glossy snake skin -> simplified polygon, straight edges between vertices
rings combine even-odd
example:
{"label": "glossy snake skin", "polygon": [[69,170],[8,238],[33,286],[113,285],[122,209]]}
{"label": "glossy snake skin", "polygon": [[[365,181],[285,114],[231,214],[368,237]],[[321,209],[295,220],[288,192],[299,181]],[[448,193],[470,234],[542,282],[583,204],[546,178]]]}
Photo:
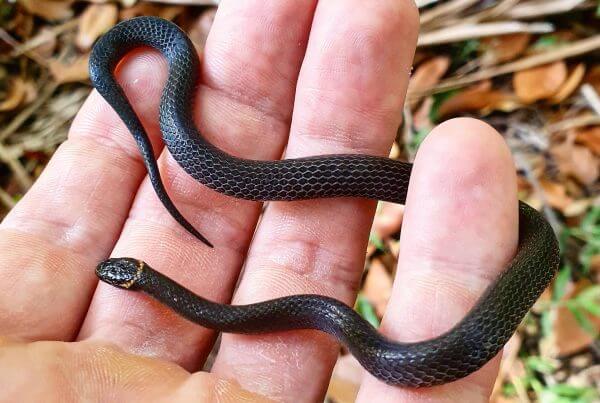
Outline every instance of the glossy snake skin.
{"label": "glossy snake skin", "polygon": [[[520,227],[518,251],[501,275],[492,283],[467,315],[449,331],[436,338],[415,343],[394,342],[383,336],[349,307],[337,300],[317,295],[296,295],[244,306],[218,304],[203,299],[139,261],[129,258],[111,259],[100,264],[96,272],[102,280],[119,287],[142,290],[191,321],[219,331],[239,333],[258,333],[298,329],[316,329],[331,334],[347,347],[370,373],[389,384],[414,387],[431,386],[460,379],[481,367],[502,349],[528,310],[551,280],[558,266],[558,245],[552,229],[539,213],[524,203],[519,204]],[[193,101],[198,79],[198,58],[187,36],[175,24],[153,17],[139,17],[119,24],[102,37],[94,47],[90,61],[91,78],[96,88],[121,117],[137,141],[156,192],[173,217],[189,231],[209,245],[208,241],[186,221],[170,200],[162,184],[152,147],[140,122],[113,75],[116,65],[127,52],[139,46],[150,46],[162,52],[169,64],[169,74],[160,103],[160,125],[165,143],[174,158],[189,175],[212,189],[230,196],[254,200],[292,200],[347,196],[368,198],[404,203],[412,164],[379,157],[363,155],[333,155],[273,161],[259,161],[243,159],[226,154],[203,139],[192,120]]]}

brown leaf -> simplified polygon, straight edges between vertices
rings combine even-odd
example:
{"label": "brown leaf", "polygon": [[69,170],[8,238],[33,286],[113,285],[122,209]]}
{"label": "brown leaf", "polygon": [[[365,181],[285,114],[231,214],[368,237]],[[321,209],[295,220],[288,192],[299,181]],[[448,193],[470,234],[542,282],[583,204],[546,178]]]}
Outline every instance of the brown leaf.
{"label": "brown leaf", "polygon": [[567,69],[564,61],[559,61],[553,63],[521,71],[516,72],[513,77],[513,86],[518,97],[525,103],[531,103],[540,100],[550,98],[561,88],[567,77]]}
{"label": "brown leaf", "polygon": [[445,56],[438,56],[424,62],[419,65],[410,79],[408,92],[418,92],[429,88],[438,83],[448,70],[450,63],[450,59]]}
{"label": "brown leaf", "polygon": [[71,82],[84,81],[89,78],[88,61],[89,63],[89,54],[76,58],[74,62],[68,64],[55,60],[51,60],[48,66],[57,83],[66,83]]}
{"label": "brown leaf", "polygon": [[65,20],[73,16],[72,3],[73,5],[74,0],[51,1],[52,0],[17,0],[23,6],[27,12],[49,21],[56,21]]}
{"label": "brown leaf", "polygon": [[111,28],[118,20],[118,10],[116,4],[109,3],[105,4],[89,4],[80,17],[78,31],[76,39],[76,45],[81,49],[86,51],[90,49],[96,39]]}
{"label": "brown leaf", "polygon": [[383,239],[399,231],[402,223],[404,210],[404,206],[395,203],[381,202],[380,207],[374,219],[372,228],[373,232]]}
{"label": "brown leaf", "polygon": [[132,7],[124,9],[120,12],[120,18],[123,20],[133,18],[139,16],[157,16],[164,19],[172,20],[184,10],[184,7],[179,5],[171,6],[159,6],[159,5],[146,2],[141,2]]}
{"label": "brown leaf", "polygon": [[513,104],[512,109],[515,109],[519,104],[515,96],[511,94],[492,89],[492,84],[490,80],[485,80],[462,91],[443,102],[438,111],[439,118],[443,118],[465,112],[478,111],[489,111],[501,107],[507,108],[509,104]]}
{"label": "brown leaf", "polygon": [[525,51],[531,39],[531,34],[527,33],[517,33],[513,34],[484,38],[481,41],[482,45],[486,52],[482,56],[482,66],[488,66],[493,65],[509,61],[514,59]]}
{"label": "brown leaf", "polygon": [[550,102],[556,104],[560,103],[567,98],[578,88],[582,81],[585,73],[586,68],[584,64],[580,63],[573,69],[566,80],[556,93],[550,98]]}
{"label": "brown leaf", "polygon": [[348,354],[348,355],[339,356],[333,371],[332,377],[327,392],[327,397],[337,403],[353,403],[356,399],[361,382],[364,376],[365,372],[361,365],[352,355]]}
{"label": "brown leaf", "polygon": [[189,37],[199,50],[203,49],[210,30],[212,26],[216,12],[216,8],[211,8],[204,11],[201,15],[196,18],[188,32]]}
{"label": "brown leaf", "polygon": [[596,126],[577,130],[575,136],[575,141],[585,146],[590,149],[594,153],[600,156],[600,126]]}
{"label": "brown leaf", "polygon": [[574,200],[567,195],[566,188],[563,184],[543,179],[540,179],[540,184],[544,193],[546,199],[549,205],[552,207],[562,211],[568,207]]}
{"label": "brown leaf", "polygon": [[383,317],[388,302],[391,295],[392,287],[392,280],[390,275],[381,260],[377,259],[372,259],[363,287],[363,294],[374,307],[379,318]]}
{"label": "brown leaf", "polygon": [[[555,358],[565,356],[574,353],[587,347],[594,341],[594,337],[585,331],[579,324],[569,309],[565,306],[558,306],[551,314],[552,331],[548,337],[543,340],[541,347],[545,356]],[[571,287],[563,299],[564,301],[571,299],[591,285],[588,281],[581,281]],[[586,314],[587,318],[594,323],[600,328],[600,318]]]}
{"label": "brown leaf", "polygon": [[598,178],[600,174],[600,167],[598,158],[594,156],[590,149],[574,144],[575,135],[570,134],[564,142],[552,147],[550,151],[555,159],[561,173],[573,177],[583,184],[590,185],[594,183]]}
{"label": "brown leaf", "polygon": [[27,93],[25,81],[21,77],[17,77],[12,79],[10,83],[9,88],[4,99],[0,103],[0,111],[10,111],[15,109],[19,107],[25,101]]}
{"label": "brown leaf", "polygon": [[584,81],[587,83],[591,84],[595,89],[597,93],[600,93],[600,65],[594,65],[590,70],[586,76]]}

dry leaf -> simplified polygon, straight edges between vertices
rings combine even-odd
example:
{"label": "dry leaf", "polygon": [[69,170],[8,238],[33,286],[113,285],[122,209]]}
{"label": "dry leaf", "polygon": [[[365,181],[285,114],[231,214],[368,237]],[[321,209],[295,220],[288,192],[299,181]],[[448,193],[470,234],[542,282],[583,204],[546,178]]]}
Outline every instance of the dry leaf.
{"label": "dry leaf", "polygon": [[450,64],[450,59],[445,56],[439,56],[428,60],[419,65],[410,80],[408,92],[419,92],[430,88],[439,82],[446,72]]}
{"label": "dry leaf", "polygon": [[518,97],[525,103],[531,103],[540,100],[550,98],[561,88],[567,77],[567,68],[564,61],[559,61],[553,63],[521,71],[516,72],[513,77],[513,86]]}
{"label": "dry leaf", "polygon": [[86,81],[89,77],[88,63],[89,61],[89,54],[78,57],[74,62],[67,64],[63,63],[57,60],[51,60],[48,66],[52,74],[56,81],[61,84],[69,82]]}
{"label": "dry leaf", "polygon": [[513,94],[506,93],[492,89],[492,84],[490,80],[485,80],[464,90],[443,102],[438,111],[438,115],[442,119],[452,115],[456,115],[464,112],[479,111],[485,112],[496,109],[500,106],[506,108],[512,105],[512,110],[519,106],[516,98]]}
{"label": "dry leaf", "polygon": [[146,2],[142,2],[135,5],[135,6],[121,10],[120,17],[123,21],[124,20],[140,16],[157,16],[164,19],[172,20],[184,10],[184,6],[159,6],[159,5]]}
{"label": "dry leaf", "polygon": [[377,259],[372,259],[363,287],[363,294],[374,307],[378,317],[381,318],[385,312],[391,294],[393,282],[390,275],[381,260]]}
{"label": "dry leaf", "polygon": [[[552,331],[548,337],[542,341],[541,346],[544,356],[554,358],[560,357],[572,354],[585,348],[593,342],[594,338],[581,327],[569,309],[565,306],[558,306],[551,314]],[[572,289],[563,297],[564,301],[571,299],[584,290],[591,284],[587,281],[581,281],[570,288]],[[600,328],[600,318],[594,316],[590,314],[585,313],[588,319]]]}
{"label": "dry leaf", "polygon": [[599,156],[600,156],[600,126],[596,126],[577,130],[575,136],[575,141],[589,148],[592,152]]}
{"label": "dry leaf", "polygon": [[600,168],[599,161],[588,148],[576,145],[574,141],[575,136],[571,133],[564,142],[552,147],[550,151],[556,162],[561,173],[573,177],[583,184],[590,185],[594,183],[598,178],[600,174]]}
{"label": "dry leaf", "polygon": [[550,102],[556,104],[560,103],[567,98],[578,88],[581,83],[585,73],[586,68],[584,64],[580,63],[572,71],[567,79],[556,93],[550,98]]}
{"label": "dry leaf", "polygon": [[72,5],[74,1],[72,0],[53,1],[49,0],[18,0],[19,3],[30,13],[49,21],[54,21],[65,20],[73,16],[73,12]]}
{"label": "dry leaf", "polygon": [[433,97],[427,97],[417,109],[413,115],[413,126],[416,131],[424,130],[429,131],[435,126],[431,119],[431,110],[434,104],[434,100]]}
{"label": "dry leaf", "polygon": [[540,179],[540,184],[545,196],[546,200],[550,206],[557,209],[561,211],[565,210],[574,200],[568,196],[566,191],[566,187],[561,183],[554,182],[544,179]]}
{"label": "dry leaf", "polygon": [[21,77],[17,77],[12,79],[10,83],[9,88],[4,99],[0,103],[0,111],[10,111],[15,109],[19,107],[25,101],[26,97],[26,87],[25,82]]}
{"label": "dry leaf", "polygon": [[86,51],[90,49],[97,38],[113,26],[118,20],[118,10],[116,4],[108,3],[106,4],[90,4],[83,12],[79,21],[79,25],[76,40],[76,45],[81,49]]}
{"label": "dry leaf", "polygon": [[386,238],[400,230],[402,222],[404,210],[404,206],[399,204],[387,202],[381,202],[380,207],[374,219],[372,230],[376,234],[382,239]]}
{"label": "dry leaf", "polygon": [[362,380],[364,376],[365,372],[360,364],[351,354],[339,356],[334,369],[327,393],[327,397],[338,403],[353,403],[355,400]]}
{"label": "dry leaf", "polygon": [[591,85],[592,85],[597,93],[600,93],[600,65],[594,65],[590,70],[586,76],[585,80],[583,80]]}
{"label": "dry leaf", "polygon": [[188,32],[189,37],[199,50],[203,49],[210,30],[212,26],[216,12],[216,8],[210,8],[202,13],[194,22]]}
{"label": "dry leaf", "polygon": [[482,55],[481,60],[483,66],[489,66],[509,61],[514,59],[525,51],[531,39],[531,34],[527,33],[514,33],[516,34],[503,35],[492,37],[482,38],[481,42],[486,52]]}

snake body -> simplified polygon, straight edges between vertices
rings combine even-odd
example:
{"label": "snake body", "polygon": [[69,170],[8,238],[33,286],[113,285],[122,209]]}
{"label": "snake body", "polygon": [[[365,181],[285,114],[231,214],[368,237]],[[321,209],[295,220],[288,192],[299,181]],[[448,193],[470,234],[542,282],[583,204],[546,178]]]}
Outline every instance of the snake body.
{"label": "snake body", "polygon": [[[416,387],[436,385],[460,379],[481,367],[498,353],[511,336],[526,313],[554,276],[559,261],[557,240],[549,224],[536,210],[519,202],[519,243],[516,255],[499,277],[491,284],[466,316],[449,331],[433,339],[412,343],[395,342],[380,334],[348,306],[337,300],[317,295],[295,295],[254,304],[237,306],[214,303],[200,297],[139,261],[128,258],[109,259],[98,266],[96,272],[100,279],[116,286],[140,290],[152,296],[191,321],[219,331],[239,333],[259,333],[298,329],[315,329],[331,334],[347,347],[370,373],[389,384]],[[198,83],[199,60],[193,46],[185,34],[174,24],[155,17],[139,17],[118,24],[100,38],[93,49],[90,60],[90,74],[94,86],[119,115],[135,138],[157,195],[174,218],[190,232],[210,246],[209,242],[179,213],[164,189],[150,141],[140,121],[114,77],[114,69],[126,53],[139,46],[149,46],[162,52],[169,64],[169,75],[161,98],[159,117],[164,142],[177,163],[194,179],[217,191],[233,197],[262,201],[311,199],[350,196],[404,203],[412,164],[380,157],[363,155],[332,155],[272,161],[261,161],[238,158],[219,150],[202,137],[192,121],[193,101]]]}

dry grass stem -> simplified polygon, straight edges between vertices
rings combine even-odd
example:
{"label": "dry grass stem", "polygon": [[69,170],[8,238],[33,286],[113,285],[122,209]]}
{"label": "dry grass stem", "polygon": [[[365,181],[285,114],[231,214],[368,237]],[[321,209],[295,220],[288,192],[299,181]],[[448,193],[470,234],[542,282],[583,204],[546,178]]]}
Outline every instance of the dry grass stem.
{"label": "dry grass stem", "polygon": [[462,77],[452,78],[441,82],[432,88],[420,91],[416,91],[408,95],[409,100],[417,100],[423,97],[431,94],[465,86],[479,81],[514,72],[531,68],[538,66],[584,54],[595,50],[600,49],[600,35],[595,35],[546,52],[523,58],[516,61],[482,70]]}
{"label": "dry grass stem", "polygon": [[418,42],[418,46],[427,46],[462,41],[469,39],[526,32],[529,33],[546,33],[553,32],[554,28],[553,24],[547,23],[531,23],[531,24],[507,21],[509,22],[499,22],[476,24],[468,24],[455,26],[424,33],[419,36]]}

